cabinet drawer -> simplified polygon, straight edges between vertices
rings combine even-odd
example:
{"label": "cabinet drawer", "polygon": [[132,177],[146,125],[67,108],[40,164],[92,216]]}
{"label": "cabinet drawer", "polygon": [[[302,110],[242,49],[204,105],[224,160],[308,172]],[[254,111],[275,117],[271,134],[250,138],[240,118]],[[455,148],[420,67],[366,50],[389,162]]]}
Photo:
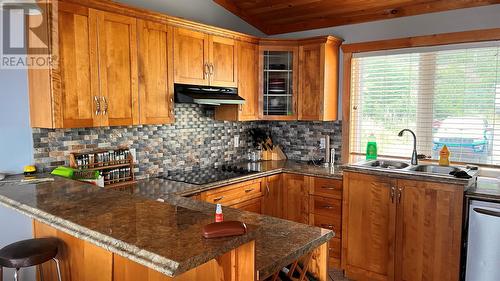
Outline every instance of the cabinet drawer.
{"label": "cabinet drawer", "polygon": [[340,214],[337,216],[325,216],[317,214],[313,214],[312,217],[314,226],[320,227],[322,228],[329,229],[335,232],[335,238],[341,238],[341,227],[342,227]]}
{"label": "cabinet drawer", "polygon": [[334,198],[338,199],[342,199],[342,180],[331,179],[315,177],[311,177],[312,187],[312,194],[322,196]]}
{"label": "cabinet drawer", "polygon": [[340,259],[341,257],[341,240],[337,238],[334,238],[329,241],[329,257],[331,258]]}
{"label": "cabinet drawer", "polygon": [[256,199],[251,199],[240,203],[229,206],[230,207],[242,210],[256,213],[260,214],[261,213],[262,199],[260,198],[254,198]]}
{"label": "cabinet drawer", "polygon": [[319,196],[310,196],[310,212],[314,214],[331,217],[340,217],[341,215],[342,201],[337,199]]}
{"label": "cabinet drawer", "polygon": [[221,204],[227,206],[236,204],[250,199],[257,198],[262,196],[261,187],[261,179],[258,179],[224,187],[209,191],[205,192],[205,201],[216,204]]}

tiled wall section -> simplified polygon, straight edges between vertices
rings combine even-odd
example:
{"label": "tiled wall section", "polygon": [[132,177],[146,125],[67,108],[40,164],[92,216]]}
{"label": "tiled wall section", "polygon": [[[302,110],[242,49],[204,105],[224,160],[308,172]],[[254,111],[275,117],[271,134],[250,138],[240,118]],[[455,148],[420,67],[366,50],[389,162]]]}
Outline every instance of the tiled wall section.
{"label": "tiled wall section", "polygon": [[[213,121],[213,109],[196,105],[180,104],[175,107],[176,123],[169,125],[157,125],[122,127],[112,127],[77,129],[33,129],[35,165],[46,170],[50,170],[59,165],[68,165],[68,156],[71,151],[94,150],[92,149],[114,147],[122,145],[136,149],[138,166],[135,174],[140,177],[159,174],[168,170],[179,169],[186,169],[198,166],[212,165],[217,162],[235,161],[245,155],[252,144],[249,135],[249,129],[258,124],[251,122],[233,122]],[[240,141],[238,149],[234,147],[234,135],[239,135]]]}
{"label": "tiled wall section", "polygon": [[288,122],[280,121],[274,121],[268,124],[273,137],[273,141],[282,145],[287,156],[291,159],[308,161],[314,159],[320,159],[325,157],[325,151],[319,149],[320,140],[322,136],[329,135],[330,137],[331,148],[335,148],[336,152],[335,162],[339,164],[341,155],[341,127],[342,129],[341,121],[329,122],[322,122],[316,121],[312,122],[300,121]]}
{"label": "tiled wall section", "polygon": [[[317,150],[321,135],[327,134],[331,136],[333,145],[340,156],[340,122],[237,122],[217,121],[213,119],[214,112],[213,108],[186,104],[177,104],[175,108],[176,122],[170,125],[158,125],[72,129],[33,129],[35,163],[40,170],[49,171],[60,165],[68,165],[69,153],[73,151],[82,151],[121,146],[126,146],[136,149],[138,166],[135,173],[139,177],[154,176],[169,170],[180,169],[186,169],[245,159],[248,151],[254,147],[249,133],[249,129],[257,127],[267,128],[272,131],[275,143],[281,143],[290,159],[301,160],[308,160],[322,157],[324,153]],[[238,149],[234,147],[234,135],[239,135],[240,141]]]}

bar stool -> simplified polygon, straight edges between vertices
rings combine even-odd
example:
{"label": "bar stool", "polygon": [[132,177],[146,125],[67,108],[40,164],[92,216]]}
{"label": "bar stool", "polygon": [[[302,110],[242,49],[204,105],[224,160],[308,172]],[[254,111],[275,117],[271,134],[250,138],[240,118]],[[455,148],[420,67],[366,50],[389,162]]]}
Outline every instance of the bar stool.
{"label": "bar stool", "polygon": [[[19,241],[6,246],[0,250],[0,281],[2,280],[3,267],[8,268],[15,268],[14,276],[14,280],[18,281],[19,276],[18,275],[20,269],[22,268],[40,265],[50,260],[54,260],[56,267],[59,281],[61,281],[61,275],[59,262],[56,258],[58,251],[58,239],[54,238],[37,238],[35,239],[31,239]],[[43,274],[41,269],[40,272],[40,280],[43,280]]]}

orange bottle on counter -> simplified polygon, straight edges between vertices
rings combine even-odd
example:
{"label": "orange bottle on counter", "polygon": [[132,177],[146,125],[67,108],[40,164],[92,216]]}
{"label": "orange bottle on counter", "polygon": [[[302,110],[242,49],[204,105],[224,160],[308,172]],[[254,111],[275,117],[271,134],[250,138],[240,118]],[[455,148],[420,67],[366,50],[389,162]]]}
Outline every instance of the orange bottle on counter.
{"label": "orange bottle on counter", "polygon": [[439,161],[439,165],[442,166],[449,166],[450,164],[450,159],[449,161],[450,156],[450,152],[446,145],[444,145],[440,151],[439,156],[440,154]]}
{"label": "orange bottle on counter", "polygon": [[222,222],[224,220],[222,210],[222,208],[221,204],[217,204],[216,207],[215,222]]}

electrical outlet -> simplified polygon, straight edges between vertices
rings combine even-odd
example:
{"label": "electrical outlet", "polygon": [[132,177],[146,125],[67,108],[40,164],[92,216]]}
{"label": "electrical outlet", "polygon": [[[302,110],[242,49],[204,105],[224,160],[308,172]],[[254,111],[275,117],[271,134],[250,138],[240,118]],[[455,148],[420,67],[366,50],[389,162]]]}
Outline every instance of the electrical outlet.
{"label": "electrical outlet", "polygon": [[320,147],[318,148],[322,149],[325,149],[326,145],[326,138],[322,137],[321,139],[320,137]]}
{"label": "electrical outlet", "polygon": [[239,147],[239,135],[235,135],[234,138],[234,147],[237,148]]}

